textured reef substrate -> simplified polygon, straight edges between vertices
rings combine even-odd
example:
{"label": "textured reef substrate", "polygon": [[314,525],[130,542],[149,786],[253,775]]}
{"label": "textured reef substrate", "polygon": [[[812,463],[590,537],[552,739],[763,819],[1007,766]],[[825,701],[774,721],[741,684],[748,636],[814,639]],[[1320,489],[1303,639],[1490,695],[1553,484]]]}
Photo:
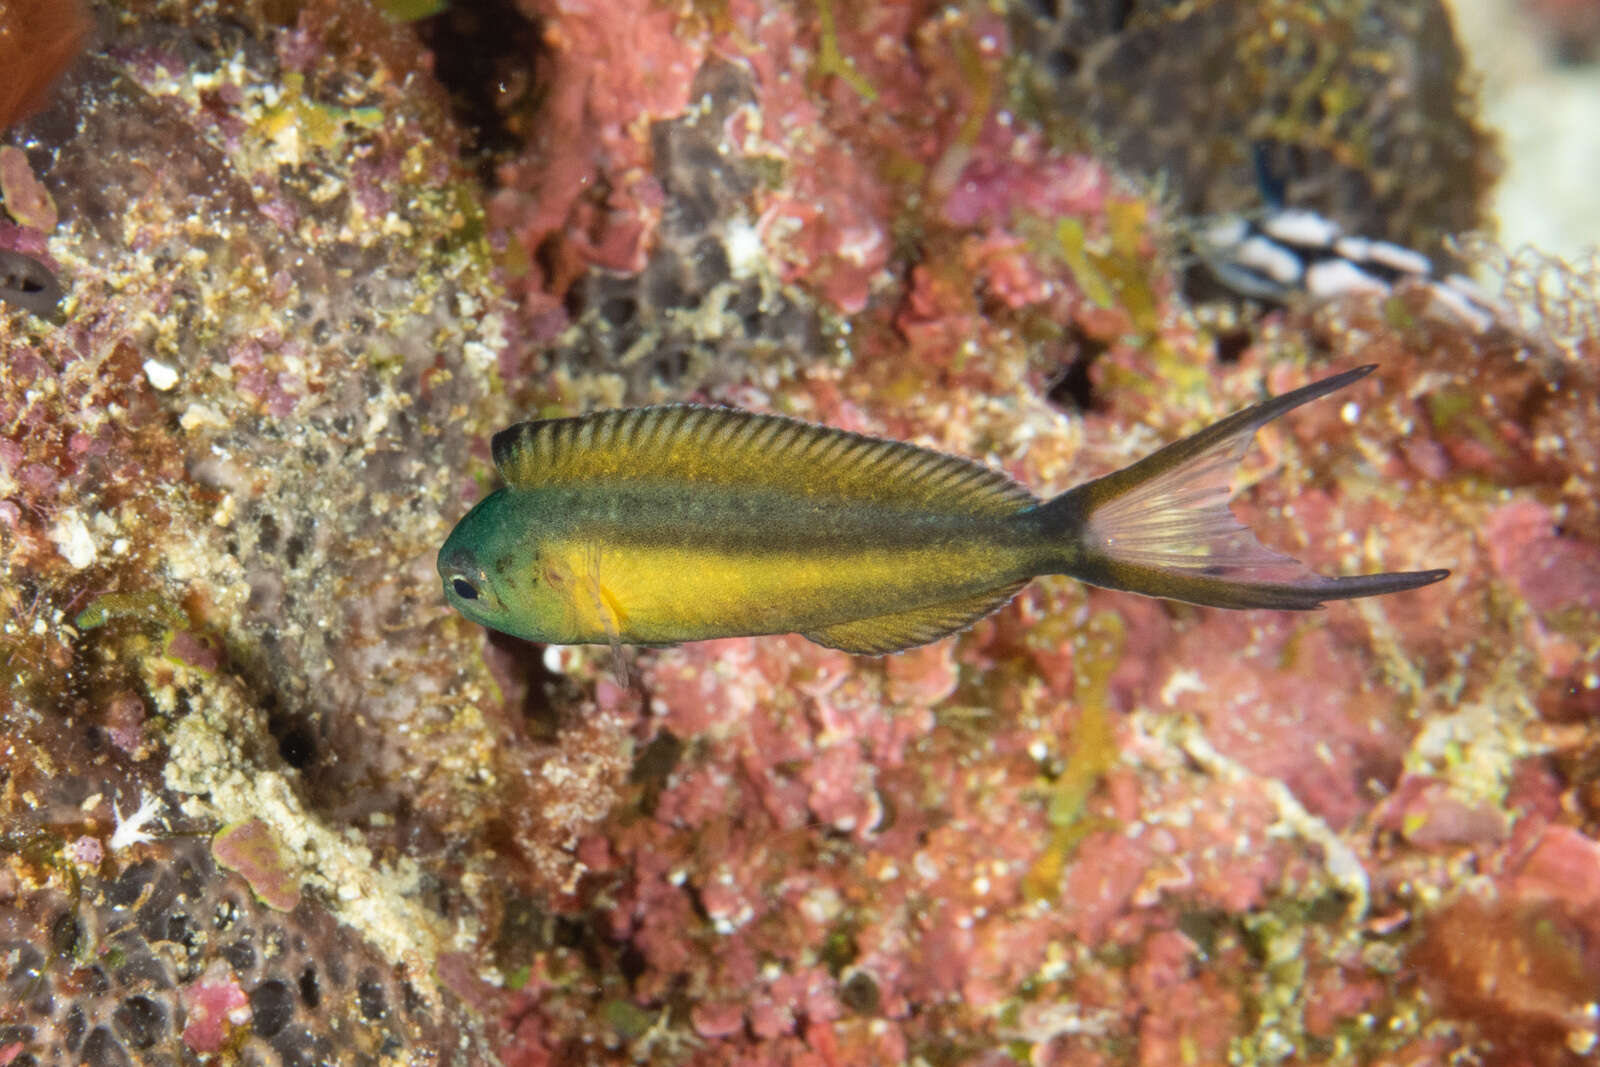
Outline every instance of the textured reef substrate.
{"label": "textured reef substrate", "polygon": [[[218,6],[172,0],[97,10],[86,52],[41,110],[6,131],[0,248],[51,270],[66,294],[53,313],[0,308],[0,1064],[175,1062],[621,1064],[1583,1063],[1596,1054],[1600,976],[1600,284],[1563,264],[1444,241],[1478,227],[1495,166],[1441,5],[1356,1],[1095,5],[1059,14],[1046,4],[464,3],[419,22],[348,0]],[[1263,395],[1371,361],[1379,374],[1263,433],[1234,507],[1270,543],[1329,573],[1450,566],[1438,587],[1305,615],[1209,612],[1044,580],[964,635],[895,657],[857,660],[792,637],[638,652],[620,683],[603,649],[547,649],[484,635],[442,604],[432,555],[453,521],[493,481],[485,437],[516,417],[679,398],[771,409],[982,458],[1044,492],[1102,474]],[[1486,332],[1439,315],[1419,290],[1269,310],[1214,291],[1190,271],[1182,239],[1197,214],[1258,206],[1263,159],[1293,203],[1498,277],[1508,313]]]}

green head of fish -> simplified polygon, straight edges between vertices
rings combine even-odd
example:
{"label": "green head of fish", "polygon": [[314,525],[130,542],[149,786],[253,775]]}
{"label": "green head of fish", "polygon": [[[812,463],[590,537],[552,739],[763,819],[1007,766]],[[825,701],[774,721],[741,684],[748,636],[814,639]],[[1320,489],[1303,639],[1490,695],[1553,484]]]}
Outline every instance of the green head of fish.
{"label": "green head of fish", "polygon": [[531,641],[562,642],[571,628],[571,602],[561,583],[551,582],[542,563],[537,517],[529,514],[529,496],[504,487],[483,499],[460,520],[439,552],[436,562],[446,600],[464,617],[487,627]]}

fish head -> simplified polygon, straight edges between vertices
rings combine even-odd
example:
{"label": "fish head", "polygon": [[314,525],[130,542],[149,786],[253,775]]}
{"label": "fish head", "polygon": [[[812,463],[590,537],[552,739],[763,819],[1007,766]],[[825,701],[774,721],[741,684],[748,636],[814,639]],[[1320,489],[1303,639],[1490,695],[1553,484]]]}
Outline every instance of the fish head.
{"label": "fish head", "polygon": [[454,528],[438,554],[437,567],[446,601],[464,617],[487,627],[528,640],[554,642],[570,640],[565,631],[570,629],[570,599],[562,589],[546,580],[540,565],[540,541],[536,525],[531,527],[513,489],[500,489],[480,501]]}

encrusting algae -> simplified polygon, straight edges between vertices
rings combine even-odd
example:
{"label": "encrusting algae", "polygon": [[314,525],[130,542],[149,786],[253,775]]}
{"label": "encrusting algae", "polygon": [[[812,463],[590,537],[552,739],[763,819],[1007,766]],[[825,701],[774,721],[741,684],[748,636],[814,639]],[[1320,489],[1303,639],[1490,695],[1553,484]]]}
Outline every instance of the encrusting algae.
{"label": "encrusting algae", "polygon": [[783,417],[681,404],[519,424],[495,436],[493,458],[509,484],[480,502],[454,529],[437,558],[447,600],[469,619],[525,639],[559,643],[666,644],[689,640],[797,632],[822,645],[867,655],[901,651],[955,633],[1004,605],[1034,576],[1062,573],[1099,586],[1216,607],[1309,610],[1326,601],[1403,591],[1441,580],[1446,570],[1326,578],[1261,545],[1227,508],[1230,475],[1261,425],[1371,373],[1370,365],[1330,377],[1248,408],[1117,472],[1042,502],[1007,476],[973,462],[907,444],[839,431]]}

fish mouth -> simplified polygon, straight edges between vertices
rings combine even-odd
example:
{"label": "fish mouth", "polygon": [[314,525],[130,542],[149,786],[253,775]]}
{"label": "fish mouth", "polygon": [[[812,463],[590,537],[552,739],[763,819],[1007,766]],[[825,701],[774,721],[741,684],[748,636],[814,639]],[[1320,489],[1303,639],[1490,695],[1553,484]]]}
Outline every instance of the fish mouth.
{"label": "fish mouth", "polygon": [[438,554],[436,561],[436,570],[447,585],[453,577],[473,577],[477,569],[473,564],[470,553],[462,548],[447,541]]}

